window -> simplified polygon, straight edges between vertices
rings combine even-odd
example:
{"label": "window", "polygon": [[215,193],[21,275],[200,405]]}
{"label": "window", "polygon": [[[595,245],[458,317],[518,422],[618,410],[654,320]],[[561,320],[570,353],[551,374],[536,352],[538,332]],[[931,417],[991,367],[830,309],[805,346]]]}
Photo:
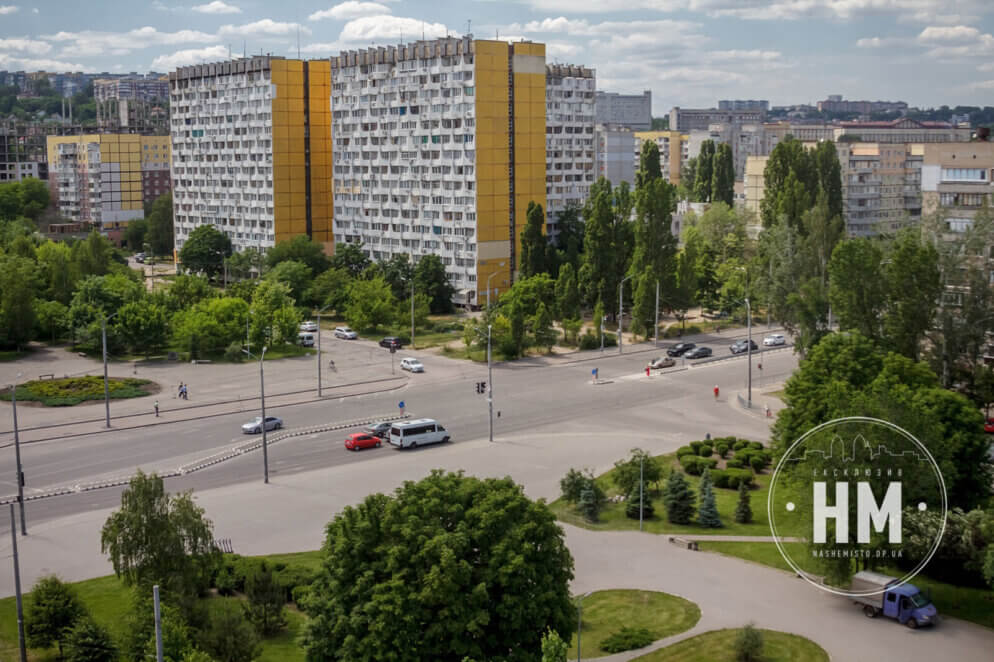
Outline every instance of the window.
{"label": "window", "polygon": [[985,169],[977,168],[943,168],[941,174],[942,181],[987,181],[987,173]]}

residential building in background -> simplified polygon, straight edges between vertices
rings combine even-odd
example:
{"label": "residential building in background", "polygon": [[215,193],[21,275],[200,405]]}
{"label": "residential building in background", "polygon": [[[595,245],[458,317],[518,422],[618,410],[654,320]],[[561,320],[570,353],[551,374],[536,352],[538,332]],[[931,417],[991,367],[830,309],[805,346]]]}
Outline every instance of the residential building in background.
{"label": "residential building in background", "polygon": [[570,205],[582,206],[589,195],[590,188],[596,179],[595,137],[594,133],[595,123],[596,83],[594,70],[582,66],[554,64],[547,65],[545,86],[546,108],[545,128],[546,136],[546,166],[545,170],[547,211],[547,231],[551,239],[558,234],[557,216]]}
{"label": "residential building in background", "polygon": [[158,133],[167,130],[169,87],[168,77],[152,78],[125,77],[110,79],[97,79],[93,81],[97,124],[101,130],[145,133]]}
{"label": "residential building in background", "polygon": [[843,186],[843,212],[847,233],[851,237],[871,236],[883,233],[892,233],[905,226],[919,223],[922,214],[921,173],[923,145],[914,143],[836,142]]}
{"label": "residential building in background", "polygon": [[134,99],[146,101],[160,100],[165,102],[169,97],[169,81],[167,77],[153,78],[140,78],[124,77],[112,79],[99,78],[93,81],[94,100],[98,102],[111,100]]}
{"label": "residential building in background", "polygon": [[971,225],[978,210],[985,204],[994,206],[994,142],[979,140],[968,143],[927,144],[922,146],[921,178],[922,214],[929,215],[939,212],[944,216],[948,230],[953,233],[963,232]]}
{"label": "residential building in background", "polygon": [[596,125],[595,130],[596,156],[596,178],[605,177],[614,188],[622,182],[627,182],[630,186],[634,186],[637,156],[633,160],[633,154],[637,155],[641,142],[629,128],[606,125]]}
{"label": "residential building in background", "polygon": [[748,156],[746,162],[743,182],[744,186],[745,204],[746,209],[759,214],[761,210],[760,206],[765,192],[765,168],[770,156]]}
{"label": "residential building in background", "polygon": [[268,56],[257,56],[238,60],[180,68],[169,75],[170,93],[175,250],[180,250],[192,231],[202,225],[212,225],[229,237],[236,251],[251,247],[264,249],[297,235],[306,234],[332,252],[332,242],[330,66],[328,61],[300,61]]}
{"label": "residential building in background", "polygon": [[50,191],[60,216],[71,221],[91,224],[113,240],[120,241],[128,222],[144,217],[144,204],[169,191],[170,140],[168,136],[142,136],[131,134],[91,134],[74,136],[47,136]]}
{"label": "residential building in background", "polygon": [[844,100],[842,95],[829,95],[827,99],[817,103],[818,112],[858,113],[864,115],[882,112],[905,112],[908,108],[908,103],[901,101],[892,102],[888,101],[852,101]]}
{"label": "residential building in background", "polygon": [[760,123],[765,119],[765,110],[737,110],[703,109],[690,109],[675,107],[670,111],[669,120],[669,129],[678,131],[687,132],[694,130],[708,130],[711,125],[717,123],[743,124]]}
{"label": "residential building in background", "polygon": [[31,137],[18,132],[18,127],[14,122],[7,125],[0,125],[0,183],[12,181],[18,181],[31,176],[45,181],[48,177],[47,160],[31,153],[27,148]]}
{"label": "residential building in background", "polygon": [[769,100],[719,100],[717,109],[722,110],[747,111],[760,111],[764,113],[769,111]]}
{"label": "residential building in background", "polygon": [[662,177],[674,185],[680,185],[682,170],[691,156],[690,136],[674,130],[666,131],[648,131],[635,133],[636,142],[633,157],[633,168],[637,171],[639,163],[642,143],[647,140],[655,142],[659,150]]}
{"label": "residential building in background", "polygon": [[614,125],[626,127],[636,131],[645,131],[651,129],[652,124],[651,107],[651,90],[646,90],[640,95],[627,95],[600,91],[596,91],[596,124]]}
{"label": "residential building in background", "polygon": [[[581,150],[593,176],[593,71],[571,68],[547,73],[544,43],[476,40],[471,35],[344,52],[331,60],[331,94],[334,128],[334,230],[336,240],[362,244],[371,258],[385,259],[398,254],[439,256],[456,291],[456,303],[476,306],[486,299],[488,285],[494,296],[508,289],[519,266],[520,242],[530,201],[546,206],[547,140],[564,154],[550,157],[553,164],[579,158],[566,152]],[[562,128],[561,133],[547,133],[547,78],[557,74],[561,82],[560,111],[565,117],[553,118],[552,126]],[[562,182],[553,181],[553,194],[565,203],[568,191],[555,191],[555,185],[582,187],[584,169],[563,167]],[[582,130],[588,121],[577,117],[574,103],[589,107],[590,133]],[[566,174],[582,176],[567,183]]]}

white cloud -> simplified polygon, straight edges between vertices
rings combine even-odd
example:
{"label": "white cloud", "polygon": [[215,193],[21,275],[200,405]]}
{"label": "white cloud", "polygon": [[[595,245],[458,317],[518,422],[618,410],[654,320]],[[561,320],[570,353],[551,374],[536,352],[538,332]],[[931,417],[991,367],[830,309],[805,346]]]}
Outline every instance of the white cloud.
{"label": "white cloud", "polygon": [[426,39],[440,38],[452,33],[444,24],[426,22],[419,19],[385,15],[373,17],[363,17],[349,21],[344,27],[339,37],[339,41],[360,45],[367,45],[371,42],[382,42],[391,43],[395,41],[399,42],[401,34],[407,35],[406,40],[421,37],[422,33]]}
{"label": "white cloud", "polygon": [[204,48],[179,50],[169,55],[164,55],[157,57],[152,61],[151,69],[155,71],[171,71],[179,67],[220,60],[228,59],[228,47],[217,45]]}
{"label": "white cloud", "polygon": [[191,43],[200,43],[213,41],[215,36],[193,30],[182,30],[175,32],[160,32],[154,27],[143,27],[131,31],[120,33],[91,31],[73,32],[60,32],[53,35],[42,35],[41,39],[57,42],[71,42],[63,47],[60,56],[79,57],[89,57],[105,55],[123,55],[135,50],[155,46],[164,46]]}
{"label": "white cloud", "polygon": [[871,37],[858,39],[855,45],[859,48],[866,49],[891,48],[901,46],[906,47],[909,39],[900,37]]}
{"label": "white cloud", "polygon": [[974,40],[981,34],[977,28],[960,25],[957,26],[947,27],[927,26],[918,36],[918,41],[923,42],[936,42]]}
{"label": "white cloud", "polygon": [[264,19],[250,23],[241,25],[224,25],[218,30],[218,35],[222,37],[230,36],[278,37],[293,35],[299,30],[301,34],[311,34],[311,30],[294,22],[277,22],[270,19]]}
{"label": "white cloud", "polygon": [[556,41],[548,41],[546,44],[546,52],[547,58],[574,58],[583,50],[579,45],[566,42]]}
{"label": "white cloud", "polygon": [[5,50],[18,51],[34,55],[42,55],[46,54],[52,50],[52,46],[47,42],[22,38],[10,38],[8,39],[0,38],[0,50]]}
{"label": "white cloud", "polygon": [[385,5],[378,2],[365,2],[354,0],[347,0],[347,1],[325,10],[317,11],[308,16],[308,21],[317,21],[326,19],[343,20],[348,20],[368,16],[382,15],[391,13],[391,9]]}
{"label": "white cloud", "polygon": [[39,14],[39,9],[37,8],[33,8],[32,11],[32,13],[37,14]]}
{"label": "white cloud", "polygon": [[86,71],[93,70],[93,67],[88,67],[81,64],[59,60],[40,58],[26,58],[13,56],[5,53],[0,53],[0,69],[36,71],[38,70],[57,71]]}
{"label": "white cloud", "polygon": [[970,84],[970,89],[981,90],[994,90],[994,80],[988,80],[986,81],[981,81]]}
{"label": "white cloud", "polygon": [[345,45],[338,41],[334,42],[314,43],[302,46],[300,50],[302,54],[317,55],[320,57],[329,57],[333,55],[337,55],[340,51],[349,48]]}
{"label": "white cloud", "polygon": [[[598,0],[528,0],[528,4],[537,11],[545,11],[579,13],[598,13],[615,12],[619,10],[619,6],[615,3]],[[645,10],[668,12],[687,8],[688,2],[684,0],[630,0],[625,2],[624,9],[628,11]]]}
{"label": "white cloud", "polygon": [[768,51],[755,49],[753,50],[735,50],[715,51],[705,54],[705,58],[711,61],[721,61],[725,60],[738,61],[768,61],[780,59],[782,54],[778,51]]}
{"label": "white cloud", "polygon": [[0,15],[12,14],[19,10],[19,6],[5,5],[0,5]]}
{"label": "white cloud", "polygon": [[206,14],[235,14],[242,13],[242,10],[238,7],[233,5],[227,4],[221,0],[214,0],[206,4],[191,7],[193,11]]}
{"label": "white cloud", "polygon": [[985,72],[994,71],[994,62],[990,62],[988,63],[982,64],[977,67],[978,71]]}

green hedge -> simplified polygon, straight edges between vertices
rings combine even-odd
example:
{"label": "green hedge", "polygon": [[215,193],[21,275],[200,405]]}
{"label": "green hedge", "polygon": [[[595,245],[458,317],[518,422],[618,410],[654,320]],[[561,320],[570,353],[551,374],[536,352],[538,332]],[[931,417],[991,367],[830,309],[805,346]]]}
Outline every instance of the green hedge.
{"label": "green hedge", "polygon": [[[45,406],[72,406],[85,401],[104,399],[104,384],[102,376],[83,376],[58,379],[30,381],[17,386],[17,400],[41,402]],[[108,394],[111,399],[125,399],[150,395],[142,387],[154,383],[150,380],[131,378],[109,378],[108,383]],[[12,398],[11,389],[6,389],[0,394],[0,398],[9,402]]]}
{"label": "green hedge", "polygon": [[686,473],[693,475],[701,475],[705,469],[714,469],[717,465],[717,459],[690,455],[685,455],[679,458],[680,463]]}

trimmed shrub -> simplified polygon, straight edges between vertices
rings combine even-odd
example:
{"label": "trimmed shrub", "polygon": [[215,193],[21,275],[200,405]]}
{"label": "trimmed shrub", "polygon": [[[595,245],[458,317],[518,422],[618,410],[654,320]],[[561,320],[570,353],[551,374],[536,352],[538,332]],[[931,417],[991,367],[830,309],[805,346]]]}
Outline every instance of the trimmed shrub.
{"label": "trimmed shrub", "polygon": [[717,452],[721,458],[725,458],[729,450],[728,445],[724,443],[720,443],[717,447]]}
{"label": "trimmed shrub", "polygon": [[743,440],[739,440],[733,443],[733,450],[738,451],[747,447],[749,442]]}
{"label": "trimmed shrub", "polygon": [[730,489],[738,489],[740,484],[744,483],[748,486],[752,485],[754,481],[754,475],[752,471],[747,469],[727,469],[726,472],[728,475],[728,483],[727,487]]}
{"label": "trimmed shrub", "polygon": [[682,446],[676,450],[676,456],[679,458],[684,455],[695,455],[698,453],[690,446]]}
{"label": "trimmed shrub", "polygon": [[750,457],[750,465],[754,472],[759,473],[763,470],[766,465],[765,457],[754,455]]}
{"label": "trimmed shrub", "polygon": [[[276,578],[284,593],[284,601],[288,602],[292,600],[293,592],[300,586],[309,587],[317,577],[318,572],[303,566],[297,565],[288,565],[276,573]],[[277,564],[273,567],[277,567],[281,564]]]}
{"label": "trimmed shrub", "polygon": [[723,444],[727,445],[728,447],[732,447],[737,440],[737,438],[733,436],[722,437],[712,439],[714,445],[718,445]]}
{"label": "trimmed shrub", "polygon": [[726,460],[726,466],[731,469],[732,468],[736,468],[741,469],[744,465],[743,461],[739,457],[734,457]]}
{"label": "trimmed shrub", "polygon": [[704,457],[710,457],[713,453],[713,449],[710,445],[704,444],[699,448],[698,452],[699,456]]}
{"label": "trimmed shrub", "polygon": [[757,441],[752,441],[754,442],[749,442],[749,446],[751,449],[758,450],[763,450],[764,447],[762,443]]}
{"label": "trimmed shrub", "polygon": [[605,639],[600,646],[603,651],[609,653],[618,653],[645,647],[652,643],[655,640],[652,634],[645,628],[632,628],[625,626],[619,631],[612,634]]}
{"label": "trimmed shrub", "polygon": [[728,473],[724,470],[715,469],[711,471],[711,477],[714,487],[721,488],[728,488]]}
{"label": "trimmed shrub", "polygon": [[291,596],[292,600],[299,608],[302,602],[306,600],[311,593],[312,589],[311,585],[300,585],[293,588]]}
{"label": "trimmed shrub", "polygon": [[694,453],[699,453],[701,447],[705,443],[702,441],[693,441],[688,444],[693,449]]}
{"label": "trimmed shrub", "polygon": [[699,456],[693,455],[684,455],[679,458],[680,463],[686,473],[693,475],[699,475],[703,471],[699,467]]}

